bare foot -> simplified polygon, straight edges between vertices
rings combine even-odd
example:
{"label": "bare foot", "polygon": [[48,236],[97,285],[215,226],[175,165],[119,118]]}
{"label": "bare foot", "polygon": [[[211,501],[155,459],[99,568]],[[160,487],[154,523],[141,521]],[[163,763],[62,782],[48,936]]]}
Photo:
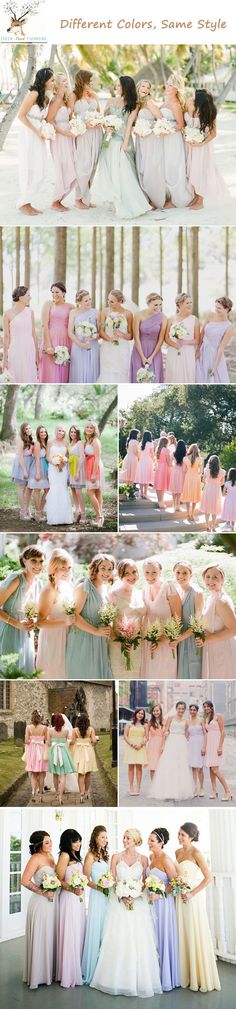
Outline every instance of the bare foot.
{"label": "bare foot", "polygon": [[188,209],[194,210],[203,208],[203,198],[199,196],[198,196],[194,202],[194,203],[188,205]]}
{"label": "bare foot", "polygon": [[87,206],[81,201],[83,200],[76,200],[75,202],[75,206],[79,209],[84,210],[88,210],[89,208],[89,206]]}
{"label": "bare foot", "polygon": [[171,208],[176,209],[175,206],[170,198],[166,200],[164,205],[164,209],[169,209]]}
{"label": "bare foot", "polygon": [[59,200],[52,203],[52,209],[59,211],[66,212],[68,212],[69,208],[65,206]]}
{"label": "bare foot", "polygon": [[38,210],[30,205],[31,204],[25,204],[27,205],[23,205],[19,208],[22,213],[27,214],[31,216],[35,216],[38,215],[42,213],[42,211]]}

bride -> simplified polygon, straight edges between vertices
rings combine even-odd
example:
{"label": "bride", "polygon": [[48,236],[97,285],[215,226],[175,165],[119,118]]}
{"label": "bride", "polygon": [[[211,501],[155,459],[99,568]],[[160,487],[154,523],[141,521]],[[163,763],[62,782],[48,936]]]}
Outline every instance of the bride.
{"label": "bride", "polygon": [[171,716],[166,720],[165,731],[166,741],[164,749],[159,761],[158,766],[151,784],[149,798],[160,801],[171,800],[180,801],[186,799],[192,799],[193,795],[193,782],[191,773],[188,762],[188,722],[185,715],[186,711],[186,703],[179,701],[176,704],[176,716]]}
{"label": "bride", "polygon": [[105,109],[105,116],[111,116],[115,124],[112,128],[107,127],[107,136],[103,142],[102,150],[100,155],[96,174],[91,191],[95,204],[109,203],[114,205],[117,216],[126,219],[138,217],[147,213],[152,209],[139,185],[135,165],[135,155],[133,142],[131,134],[133,126],[137,116],[137,94],[134,80],[129,76],[120,76],[117,86],[117,99],[110,99]]}
{"label": "bride", "polygon": [[161,986],[158,957],[156,947],[154,927],[146,895],[142,891],[148,864],[146,856],[140,855],[136,849],[142,844],[142,839],[138,829],[125,830],[123,842],[124,846],[123,852],[112,855],[111,870],[116,883],[140,882],[140,895],[134,901],[133,910],[129,910],[130,897],[117,897],[115,891],[110,895],[102,943],[98,960],[90,986],[97,989],[114,995],[137,996],[147,998],[162,992]]}
{"label": "bride", "polygon": [[119,290],[113,290],[109,293],[107,306],[101,311],[101,325],[100,334],[102,341],[100,356],[101,365],[99,379],[102,382],[116,383],[129,381],[130,353],[132,337],[132,333],[133,317],[132,312],[124,307],[124,294]]}
{"label": "bride", "polygon": [[49,482],[49,490],[46,502],[46,512],[48,525],[69,525],[73,523],[73,513],[68,484],[68,450],[65,441],[66,433],[63,427],[58,426],[55,431],[55,436],[53,440],[48,442],[46,458],[49,464],[48,474]]}

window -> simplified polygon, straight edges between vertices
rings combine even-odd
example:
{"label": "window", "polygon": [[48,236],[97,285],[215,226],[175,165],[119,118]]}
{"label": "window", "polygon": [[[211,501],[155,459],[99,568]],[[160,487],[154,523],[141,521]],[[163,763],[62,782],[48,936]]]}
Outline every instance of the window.
{"label": "window", "polygon": [[9,893],[9,913],[12,914],[20,913],[21,909],[21,838],[11,834],[10,839],[10,870]]}
{"label": "window", "polygon": [[11,685],[9,681],[5,682],[0,681],[0,709],[5,711],[9,711],[11,707]]}

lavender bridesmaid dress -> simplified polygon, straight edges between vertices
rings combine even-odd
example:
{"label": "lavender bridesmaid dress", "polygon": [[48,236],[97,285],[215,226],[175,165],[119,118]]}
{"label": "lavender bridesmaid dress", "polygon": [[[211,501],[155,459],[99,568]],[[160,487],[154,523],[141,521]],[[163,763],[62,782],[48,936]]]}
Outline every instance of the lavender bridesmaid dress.
{"label": "lavender bridesmaid dress", "polygon": [[[140,321],[139,330],[140,341],[145,357],[149,357],[153,352],[159,338],[163,317],[163,313],[159,312]],[[132,350],[130,366],[130,383],[137,383],[137,371],[143,367],[140,355],[135,344]],[[162,353],[161,349],[155,356],[153,362],[152,360],[151,368],[155,376],[154,381],[156,383],[163,383],[164,379]]]}
{"label": "lavender bridesmaid dress", "polygon": [[[179,965],[179,958],[177,924],[175,904],[175,899],[172,894],[168,894],[167,898],[161,898],[154,901],[152,907],[156,938],[156,942],[159,958],[161,982],[163,991],[170,991],[180,986]],[[168,887],[169,880],[167,874],[162,870],[155,868],[151,870],[147,867],[147,877],[151,873],[161,879]]]}
{"label": "lavender bridesmaid dress", "polygon": [[[23,973],[23,980],[31,989],[35,989],[41,984],[50,985],[55,977],[56,955],[56,926],[57,918],[58,896],[54,897],[53,902],[41,894],[33,893],[30,899],[28,906],[26,924],[26,932],[25,943],[26,941],[24,968]],[[38,887],[40,886],[44,873],[53,874],[55,871],[54,867],[45,864],[36,871],[34,877],[34,881]]]}
{"label": "lavender bridesmaid dress", "polygon": [[[59,903],[58,937],[57,948],[57,957],[56,980],[60,981],[62,987],[67,988],[83,985],[81,964],[84,944],[86,919],[84,896],[81,902],[79,897],[73,893],[66,890],[62,889],[60,894]],[[74,862],[67,866],[65,877],[65,882],[69,884],[70,878],[75,872],[82,871],[82,865]]]}
{"label": "lavender bridesmaid dress", "polygon": [[203,384],[229,384],[229,378],[227,366],[224,354],[222,356],[214,376],[210,375],[210,372],[214,366],[219,347],[226,331],[231,325],[228,319],[217,322],[212,321],[208,323],[205,328],[205,333],[203,342],[201,346],[200,357],[196,364],[196,383]]}

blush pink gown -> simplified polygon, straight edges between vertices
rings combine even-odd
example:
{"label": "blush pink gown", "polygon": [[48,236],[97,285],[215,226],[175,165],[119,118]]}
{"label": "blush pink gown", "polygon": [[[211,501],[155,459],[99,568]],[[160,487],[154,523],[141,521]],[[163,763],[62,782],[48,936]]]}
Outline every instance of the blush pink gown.
{"label": "blush pink gown", "polygon": [[173,466],[171,472],[169,488],[170,492],[174,495],[178,495],[182,493],[185,475],[186,469],[184,462],[181,464],[177,464],[174,459]]}
{"label": "blush pink gown", "polygon": [[[76,183],[75,158],[75,142],[73,136],[70,138],[66,136],[63,137],[61,133],[56,133],[56,135],[50,144],[51,154],[54,162],[55,180],[55,187],[53,199],[55,201],[61,200],[68,195]],[[54,123],[61,131],[65,132],[69,130],[69,111],[66,106],[62,106],[56,114]]]}
{"label": "blush pink gown", "polygon": [[137,482],[137,477],[139,461],[139,455],[140,447],[138,441],[135,439],[130,439],[127,449],[127,454],[124,459],[121,471],[120,472],[120,481],[126,483],[132,484]]}
{"label": "blush pink gown", "polygon": [[[57,345],[66,346],[69,352],[71,344],[68,335],[68,325],[70,312],[73,306],[67,303],[66,304],[56,305],[52,304],[50,308],[48,325],[51,345],[55,348]],[[56,365],[53,356],[46,353],[42,349],[42,354],[40,368],[40,381],[43,383],[68,383],[69,375],[69,361],[67,365]]]}
{"label": "blush pink gown", "polygon": [[208,468],[206,468],[205,473],[206,483],[203,492],[200,505],[200,510],[206,514],[217,515],[221,515],[223,502],[221,487],[224,481],[225,471],[220,469],[218,477],[212,479]]}
{"label": "blush pink gown", "polygon": [[147,442],[144,449],[141,452],[140,460],[139,460],[137,472],[137,482],[146,485],[153,484],[154,478],[154,467],[153,463],[154,459],[154,447],[152,442]]}
{"label": "blush pink gown", "polygon": [[156,490],[165,492],[169,490],[170,479],[171,471],[171,458],[168,448],[162,448],[158,459],[154,478],[154,485]]}
{"label": "blush pink gown", "polygon": [[10,344],[8,354],[8,366],[11,377],[16,384],[33,383],[37,383],[38,379],[37,372],[35,346],[32,333],[32,311],[27,305],[23,310],[10,321]]}

